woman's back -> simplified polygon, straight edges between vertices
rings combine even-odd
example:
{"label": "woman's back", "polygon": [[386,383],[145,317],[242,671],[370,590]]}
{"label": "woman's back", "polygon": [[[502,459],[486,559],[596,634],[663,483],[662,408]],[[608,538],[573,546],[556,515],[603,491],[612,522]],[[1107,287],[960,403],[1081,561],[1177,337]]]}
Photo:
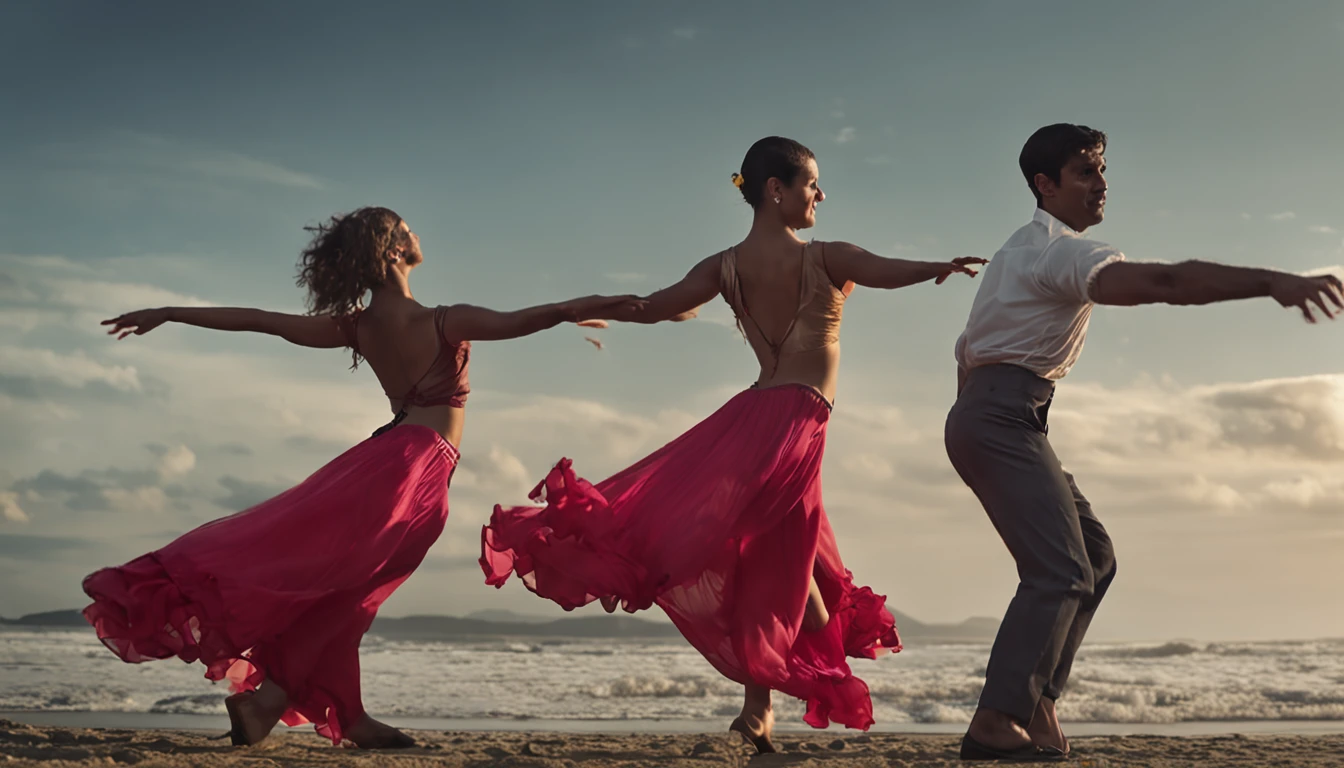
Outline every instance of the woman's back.
{"label": "woman's back", "polygon": [[416,303],[405,306],[369,308],[354,317],[352,339],[358,344],[356,348],[374,371],[394,412],[407,411],[402,423],[419,424],[434,429],[455,445],[459,443],[462,423],[461,410],[469,393],[468,370],[470,342],[453,342],[445,333],[442,316],[445,308],[427,308]]}
{"label": "woman's back", "polygon": [[761,388],[786,384],[799,384],[817,389],[828,400],[834,400],[839,359],[839,336],[844,304],[853,284],[836,287],[825,266],[825,244],[814,241],[790,246],[760,246],[746,242],[720,254],[720,292],[737,316],[739,327],[756,354],[762,370],[756,384]]}

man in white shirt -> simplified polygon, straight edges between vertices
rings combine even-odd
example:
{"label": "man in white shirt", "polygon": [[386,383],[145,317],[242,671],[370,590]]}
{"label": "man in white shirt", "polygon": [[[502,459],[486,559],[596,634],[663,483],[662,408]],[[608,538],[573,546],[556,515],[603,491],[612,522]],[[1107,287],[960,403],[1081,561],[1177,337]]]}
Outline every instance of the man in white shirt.
{"label": "man in white shirt", "polygon": [[980,702],[961,747],[962,759],[1059,760],[1069,751],[1054,709],[1090,620],[1117,570],[1111,540],[1071,475],[1063,469],[1047,438],[1047,416],[1056,383],[1079,358],[1093,305],[1196,304],[1269,296],[1315,323],[1313,310],[1329,318],[1344,308],[1344,285],[1334,276],[1311,277],[1195,261],[1172,264],[1127,262],[1120,250],[1080,235],[1103,219],[1107,188],[1104,177],[1106,134],[1083,126],[1056,124],[1039,129],[1025,144],[1018,162],[1038,205],[1031,222],[1015,232],[985,267],[966,328],[957,343],[958,399],[948,415],[944,440],[951,463],[979,499],[1016,562],[1020,584],[1000,627],[991,655]]}

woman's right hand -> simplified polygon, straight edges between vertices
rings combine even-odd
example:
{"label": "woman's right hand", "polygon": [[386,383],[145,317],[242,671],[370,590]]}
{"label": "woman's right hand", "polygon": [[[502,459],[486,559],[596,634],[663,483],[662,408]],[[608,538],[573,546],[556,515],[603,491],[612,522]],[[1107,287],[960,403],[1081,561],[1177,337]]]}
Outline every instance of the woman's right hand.
{"label": "woman's right hand", "polygon": [[611,296],[601,295],[593,295],[564,302],[561,306],[569,317],[570,322],[589,324],[588,321],[612,320],[624,319],[631,314],[644,308],[647,302],[643,299],[634,295]]}
{"label": "woman's right hand", "polygon": [[118,339],[123,339],[130,335],[142,335],[152,330],[165,322],[169,319],[169,308],[158,308],[156,309],[144,309],[123,314],[115,318],[102,321],[101,325],[113,327],[108,331],[108,335],[117,335]]}
{"label": "woman's right hand", "polygon": [[979,265],[989,263],[986,259],[975,257],[959,257],[945,264],[938,265],[942,268],[934,283],[940,285],[953,274],[960,273],[973,277],[977,276],[977,270],[970,269],[968,265]]}

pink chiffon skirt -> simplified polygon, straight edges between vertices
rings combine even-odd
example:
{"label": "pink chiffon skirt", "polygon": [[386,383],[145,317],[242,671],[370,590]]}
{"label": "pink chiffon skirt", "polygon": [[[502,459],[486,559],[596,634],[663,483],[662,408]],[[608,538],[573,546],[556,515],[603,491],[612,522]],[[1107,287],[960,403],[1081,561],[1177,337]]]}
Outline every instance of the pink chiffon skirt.
{"label": "pink chiffon skirt", "polygon": [[[482,564],[487,583],[499,587],[515,572],[529,589],[569,610],[601,598],[616,597],[628,612],[660,605],[690,643],[721,673],[734,681],[765,686],[807,701],[806,723],[822,729],[831,721],[865,730],[874,722],[867,684],[852,674],[845,657],[875,658],[879,651],[900,651],[900,641],[884,597],[854,583],[843,563],[822,504],[820,471],[830,407],[812,388],[792,385],[742,392],[691,430],[631,467],[596,485],[577,477],[568,458],[561,461],[532,494],[545,507],[496,508],[482,535]],[[823,630],[811,632],[801,630],[811,577],[815,576],[831,619]]]}
{"label": "pink chiffon skirt", "polygon": [[125,661],[133,663],[172,657],[205,664],[208,680],[230,679],[235,690],[252,690],[263,680],[272,680],[289,694],[290,708],[282,720],[291,726],[310,721],[336,744],[362,715],[358,648],[380,605],[414,571],[443,530],[448,512],[448,485],[460,454],[435,431],[419,426],[400,426],[355,446],[288,491],[247,510],[207,523],[158,550],[118,567],[100,570],[84,579],[83,589],[93,601],[83,612],[105,645]]}

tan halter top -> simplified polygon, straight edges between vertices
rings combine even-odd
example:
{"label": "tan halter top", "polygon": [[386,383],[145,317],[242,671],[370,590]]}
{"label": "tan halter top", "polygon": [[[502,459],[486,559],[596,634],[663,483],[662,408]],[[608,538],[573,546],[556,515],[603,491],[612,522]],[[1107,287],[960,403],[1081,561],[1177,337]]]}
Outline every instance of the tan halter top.
{"label": "tan halter top", "polygon": [[851,283],[843,291],[835,286],[825,267],[824,244],[813,241],[802,246],[798,301],[792,320],[779,340],[771,340],[751,315],[744,301],[741,278],[737,268],[737,255],[735,247],[721,253],[720,291],[724,298],[733,309],[739,328],[757,355],[763,370],[770,370],[771,377],[778,371],[780,359],[785,356],[818,350],[838,343],[844,303],[852,289]]}

